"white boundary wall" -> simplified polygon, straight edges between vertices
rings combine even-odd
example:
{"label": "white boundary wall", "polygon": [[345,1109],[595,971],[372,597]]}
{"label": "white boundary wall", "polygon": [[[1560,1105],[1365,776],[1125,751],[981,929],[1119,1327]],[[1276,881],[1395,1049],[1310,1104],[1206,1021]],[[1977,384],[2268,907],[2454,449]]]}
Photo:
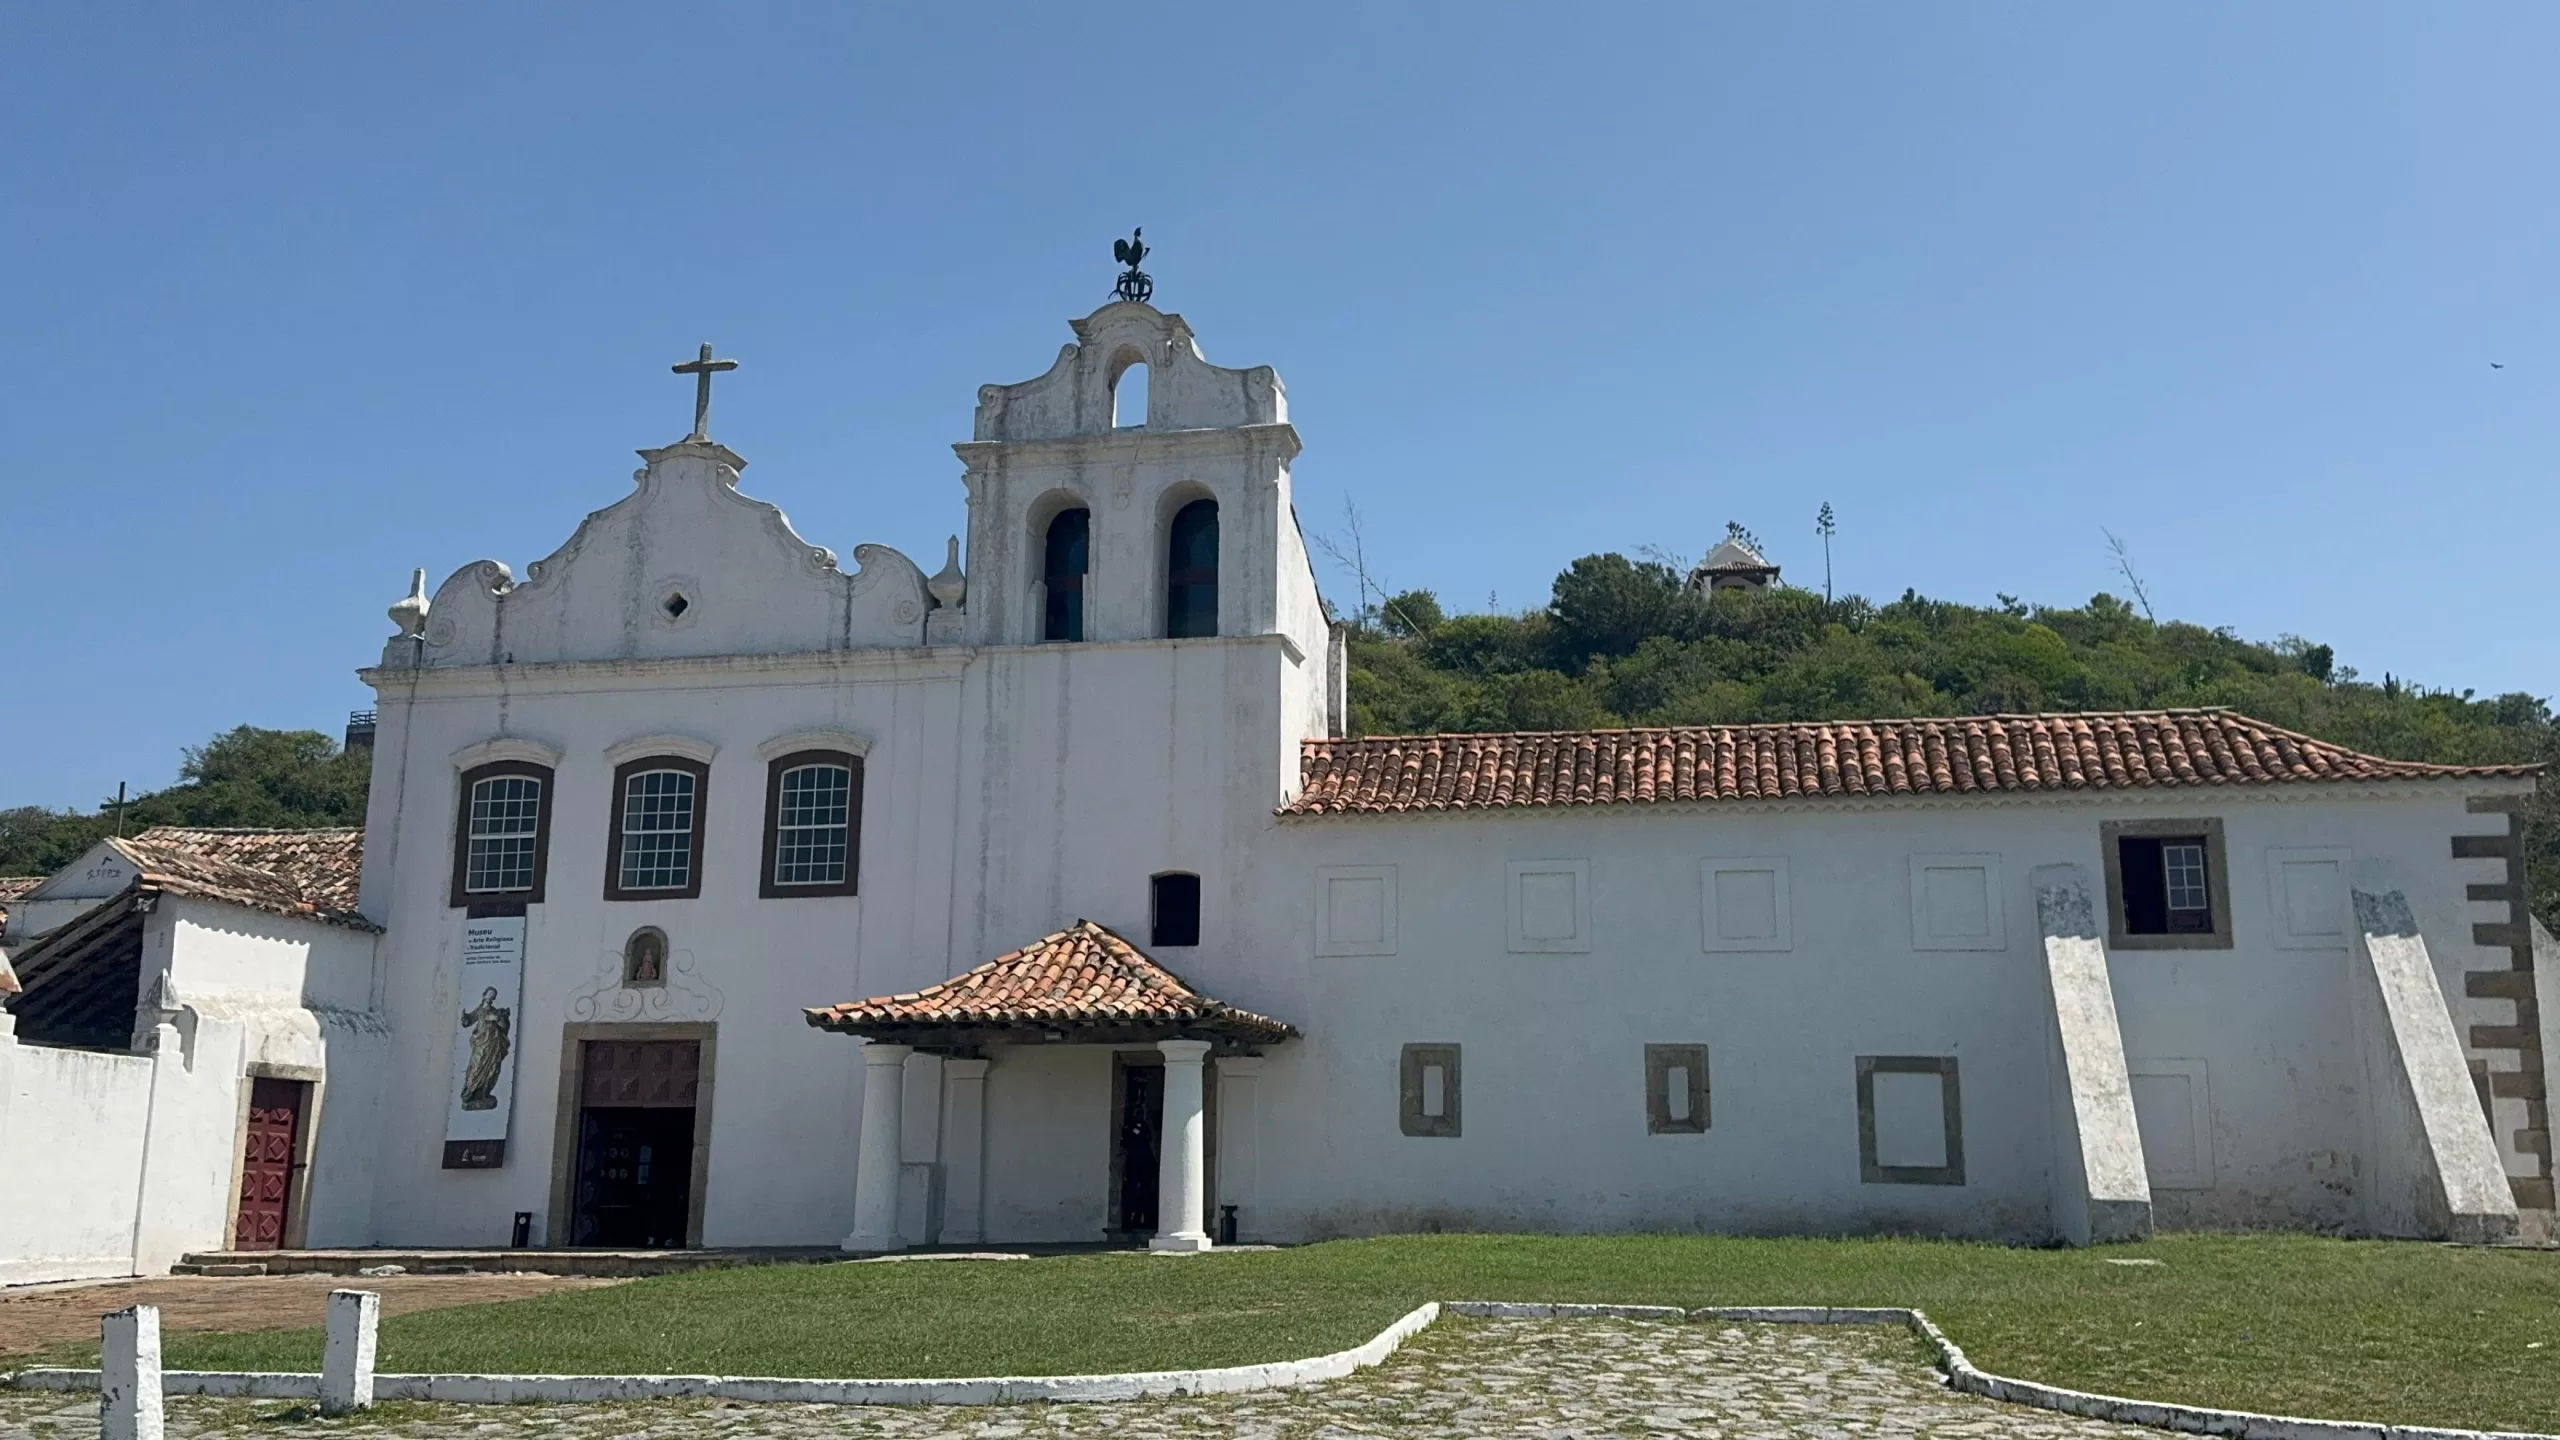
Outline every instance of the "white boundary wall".
{"label": "white boundary wall", "polygon": [[0,1285],[132,1274],[145,1135],[156,1063],[153,1057],[27,1046],[15,1041],[15,1018],[0,1012],[0,1215],[10,1216],[6,1246],[0,1246]]}

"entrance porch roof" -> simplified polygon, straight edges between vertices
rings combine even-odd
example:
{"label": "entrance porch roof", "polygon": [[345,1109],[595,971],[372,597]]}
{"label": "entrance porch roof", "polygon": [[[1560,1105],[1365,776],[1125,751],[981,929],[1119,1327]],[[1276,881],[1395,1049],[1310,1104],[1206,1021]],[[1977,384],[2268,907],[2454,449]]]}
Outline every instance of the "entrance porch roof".
{"label": "entrance porch roof", "polygon": [[812,1027],[924,1048],[966,1050],[988,1043],[1135,1043],[1187,1038],[1247,1046],[1281,1041],[1299,1033],[1283,1022],[1205,997],[1108,928],[1080,919],[1074,925],[923,990],[806,1010]]}

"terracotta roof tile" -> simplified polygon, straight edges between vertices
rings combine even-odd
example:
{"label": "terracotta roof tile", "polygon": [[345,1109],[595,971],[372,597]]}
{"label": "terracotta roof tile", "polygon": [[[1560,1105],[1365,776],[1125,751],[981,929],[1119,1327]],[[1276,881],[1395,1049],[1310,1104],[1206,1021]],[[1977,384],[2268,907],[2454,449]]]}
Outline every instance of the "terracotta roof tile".
{"label": "terracotta roof tile", "polygon": [[355,827],[301,830],[198,829],[156,826],[135,836],[109,841],[142,871],[139,884],[148,889],[223,901],[278,914],[307,918],[368,930],[376,928],[357,911],[363,832]]}
{"label": "terracotta roof tile", "polygon": [[2376,758],[2219,708],[1657,728],[1606,731],[1369,737],[1307,741],[1302,748],[1302,792],[1279,813],[1300,816],[1843,796],[2083,792],[2177,787],[2445,778],[2533,778],[2542,765],[2450,766]]}
{"label": "terracotta roof tile", "polygon": [[806,1010],[810,1025],[885,1038],[914,1031],[967,1028],[1081,1029],[1159,1026],[1219,1033],[1272,1042],[1297,1033],[1286,1024],[1206,998],[1109,929],[1081,919],[1072,926],[920,991]]}

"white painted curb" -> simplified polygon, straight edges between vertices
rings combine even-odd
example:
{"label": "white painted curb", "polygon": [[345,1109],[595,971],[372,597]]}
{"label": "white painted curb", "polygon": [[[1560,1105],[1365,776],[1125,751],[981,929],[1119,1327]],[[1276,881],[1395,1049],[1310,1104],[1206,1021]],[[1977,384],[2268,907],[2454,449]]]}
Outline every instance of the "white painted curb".
{"label": "white painted curb", "polygon": [[[1920,1310],[1892,1307],[1679,1307],[1518,1302],[1457,1301],[1419,1306],[1360,1347],[1310,1359],[1221,1368],[1079,1376],[882,1380],[828,1380],[702,1376],[377,1375],[376,1398],[488,1404],[714,1398],[751,1402],[920,1405],[1119,1401],[1170,1395],[1203,1395],[1288,1387],[1339,1378],[1380,1363],[1443,1313],[1486,1319],[1626,1319],[1697,1323],[1717,1321],[1788,1324],[1900,1324],[1928,1342],[1951,1389],[2000,1401],[2121,1423],[2240,1440],[2560,1440],[2542,1432],[2497,1432],[2297,1418],[2113,1397],[1992,1375],[1977,1368]],[[244,1398],[315,1399],[322,1377],[313,1374],[166,1371],[164,1393]],[[0,1376],[0,1386],[47,1391],[97,1390],[98,1370],[33,1369]]]}
{"label": "white painted curb", "polygon": [[1692,1321],[1722,1320],[1812,1324],[1901,1323],[1929,1343],[1951,1389],[1997,1400],[2120,1423],[2242,1440],[2560,1440],[2540,1432],[2496,1432],[2298,1418],[2107,1396],[1989,1374],[1975,1367],[1958,1347],[1919,1310],[1902,1308],[1716,1307],[1689,1312]]}
{"label": "white painted curb", "polygon": [[[1218,1368],[1096,1375],[874,1380],[697,1376],[377,1375],[375,1398],[469,1404],[715,1398],[750,1402],[897,1405],[971,1405],[1026,1402],[1099,1402],[1176,1395],[1204,1395],[1296,1386],[1345,1376],[1379,1363],[1439,1316],[1441,1306],[1426,1302],[1356,1348],[1300,1360]],[[266,1399],[317,1399],[321,1389],[316,1374],[172,1371],[163,1372],[164,1393]],[[15,1388],[54,1391],[95,1390],[101,1381],[98,1370],[30,1369],[5,1378]]]}

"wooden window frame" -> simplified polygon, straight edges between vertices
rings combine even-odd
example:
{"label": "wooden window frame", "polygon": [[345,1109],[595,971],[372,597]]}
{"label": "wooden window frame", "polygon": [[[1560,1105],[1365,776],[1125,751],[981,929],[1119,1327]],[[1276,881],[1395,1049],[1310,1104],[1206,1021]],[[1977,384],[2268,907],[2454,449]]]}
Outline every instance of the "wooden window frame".
{"label": "wooden window frame", "polygon": [[[533,761],[499,760],[465,769],[458,775],[457,802],[451,840],[452,855],[449,906],[455,908],[528,905],[544,902],[547,884],[548,853],[558,792],[554,768]],[[467,889],[472,791],[480,781],[509,776],[533,778],[543,786],[537,818],[532,885],[527,890],[474,892]]]}
{"label": "wooden window frame", "polygon": [[[2111,950],[2183,950],[2235,948],[2227,842],[2220,818],[2143,819],[2102,821],[2101,837],[2107,898],[2108,943]],[[2129,838],[2170,840],[2202,837],[2205,846],[2206,872],[2212,929],[2204,931],[2134,933],[2129,929],[2122,864],[2122,840]]]}
{"label": "wooden window frame", "polygon": [[[606,848],[602,895],[605,900],[616,902],[699,898],[704,870],[710,767],[706,762],[676,755],[651,755],[627,761],[615,768],[609,795]],[[691,859],[686,885],[678,887],[624,888],[620,879],[624,845],[624,811],[627,785],[637,776],[659,770],[691,774],[696,786],[689,834]]]}
{"label": "wooden window frame", "polygon": [[[767,789],[762,825],[760,897],[767,899],[822,898],[858,896],[865,785],[865,756],[840,749],[809,749],[782,754],[769,761]],[[829,885],[777,885],[776,876],[782,782],[787,771],[811,764],[837,765],[849,771],[846,873],[843,882]]]}

